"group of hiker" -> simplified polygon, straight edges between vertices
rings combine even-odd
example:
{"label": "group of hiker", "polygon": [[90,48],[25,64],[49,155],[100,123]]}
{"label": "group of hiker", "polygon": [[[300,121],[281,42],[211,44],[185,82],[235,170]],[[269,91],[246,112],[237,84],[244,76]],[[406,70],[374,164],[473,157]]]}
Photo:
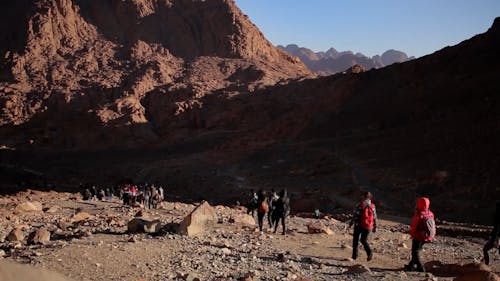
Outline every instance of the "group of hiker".
{"label": "group of hiker", "polygon": [[[430,199],[425,197],[416,198],[416,206],[412,219],[409,233],[412,239],[411,256],[411,261],[403,267],[407,271],[411,271],[426,272],[422,264],[420,258],[420,253],[424,245],[434,240],[436,233],[436,227],[434,215],[430,208]],[[353,217],[350,223],[350,226],[354,225],[353,245],[352,260],[358,259],[358,245],[360,241],[367,255],[367,261],[373,260],[373,252],[367,241],[368,237],[371,232],[375,233],[377,229],[377,214],[375,204],[372,203],[372,194],[369,192],[364,192],[360,203],[356,205]],[[497,201],[494,222],[494,227],[490,235],[490,238],[483,249],[484,260],[485,264],[489,265],[489,251],[497,246],[500,254],[499,238],[500,234],[500,202]]]}
{"label": "group of hiker", "polygon": [[274,233],[276,233],[280,222],[282,226],[282,234],[286,235],[286,218],[290,213],[290,200],[285,189],[281,190],[278,194],[273,188],[269,193],[261,189],[256,193],[252,188],[251,193],[251,197],[247,206],[247,213],[253,215],[256,210],[257,214],[258,222],[260,232],[263,230],[264,218],[267,214],[267,219],[270,229],[274,228]]}
{"label": "group of hiker", "polygon": [[135,206],[139,204],[148,209],[156,209],[161,202],[165,200],[165,192],[163,187],[146,183],[141,185],[131,184],[125,184],[121,185],[116,188],[113,187],[109,188],[97,188],[94,185],[90,186],[89,184],[80,186],[83,189],[82,194],[83,200],[88,200],[111,201],[115,198],[117,198],[122,201],[124,205]]}

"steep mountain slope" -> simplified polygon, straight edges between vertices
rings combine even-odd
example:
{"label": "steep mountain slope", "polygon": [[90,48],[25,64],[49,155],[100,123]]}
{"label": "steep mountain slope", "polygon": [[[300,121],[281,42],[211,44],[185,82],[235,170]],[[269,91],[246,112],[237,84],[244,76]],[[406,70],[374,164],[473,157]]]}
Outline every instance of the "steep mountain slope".
{"label": "steep mountain slope", "polygon": [[[87,135],[85,140],[72,129],[77,121],[81,126],[94,129],[148,123],[147,109],[141,104],[151,90],[162,88],[165,95],[175,96],[165,110],[174,114],[197,104],[196,100],[204,95],[221,89],[251,91],[258,87],[310,75],[307,69],[301,63],[270,44],[259,31],[241,12],[232,1],[149,0],[120,1],[116,0],[52,0],[48,1],[5,1],[0,4],[3,12],[0,37],[4,43],[0,48],[2,60],[0,64],[0,101],[2,105],[0,124],[4,126],[25,125],[25,138],[16,141],[25,142],[29,139],[62,145],[74,145],[92,144],[92,136]],[[145,125],[137,134],[149,140],[158,137]],[[106,142],[95,135],[95,142]]]}

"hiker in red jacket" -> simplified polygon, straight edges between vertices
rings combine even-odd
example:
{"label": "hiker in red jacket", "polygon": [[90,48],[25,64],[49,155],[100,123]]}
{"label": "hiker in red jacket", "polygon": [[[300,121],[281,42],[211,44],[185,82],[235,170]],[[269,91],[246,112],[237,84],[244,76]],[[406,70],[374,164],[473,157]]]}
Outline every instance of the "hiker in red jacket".
{"label": "hiker in red jacket", "polygon": [[361,242],[367,254],[367,261],[371,261],[373,257],[373,253],[367,241],[368,236],[370,232],[376,232],[377,220],[377,216],[375,206],[371,201],[373,195],[369,192],[365,192],[362,197],[362,201],[358,204],[356,206],[353,219],[351,221],[350,225],[354,224],[353,246],[352,259],[356,260],[358,256],[358,243]]}
{"label": "hiker in red jacket", "polygon": [[412,255],[411,260],[408,265],[405,266],[405,270],[410,271],[414,271],[425,272],[420,260],[420,252],[424,244],[430,242],[434,239],[436,231],[435,223],[434,218],[434,214],[429,210],[430,204],[430,200],[425,197],[421,197],[416,200],[416,209],[412,221],[410,228],[410,235],[412,238]]}

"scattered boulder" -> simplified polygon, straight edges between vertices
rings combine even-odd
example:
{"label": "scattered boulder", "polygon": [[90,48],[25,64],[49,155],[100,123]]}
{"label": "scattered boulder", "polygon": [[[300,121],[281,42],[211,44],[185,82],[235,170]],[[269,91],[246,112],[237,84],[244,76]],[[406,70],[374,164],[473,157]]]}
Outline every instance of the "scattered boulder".
{"label": "scattered boulder", "polygon": [[17,205],[15,209],[16,211],[21,212],[41,212],[43,209],[42,205],[40,202],[34,201],[28,201]]}
{"label": "scattered boulder", "polygon": [[7,235],[6,240],[9,241],[13,242],[16,241],[20,241],[24,240],[24,234],[22,230],[18,228],[15,228]]}
{"label": "scattered boulder", "polygon": [[74,222],[78,222],[86,220],[90,218],[92,216],[88,213],[83,211],[80,211],[73,215],[72,219]]}
{"label": "scattered boulder", "polygon": [[316,222],[315,222],[308,225],[307,224],[308,233],[313,234],[325,234],[332,235],[333,233],[333,231],[328,227],[320,223]]}
{"label": "scattered boulder", "polygon": [[365,265],[360,264],[356,264],[356,265],[349,266],[345,274],[367,274],[371,273],[371,270]]}
{"label": "scattered boulder", "polygon": [[204,202],[196,207],[189,215],[184,218],[184,220],[180,223],[178,231],[181,235],[193,236],[201,233],[205,231],[207,225],[212,222],[216,222],[216,214],[214,208],[207,203],[208,202]]}
{"label": "scattered boulder", "polygon": [[51,234],[48,230],[44,228],[40,228],[32,232],[28,237],[28,243],[31,244],[45,244],[49,242],[50,242]]}
{"label": "scattered boulder", "polygon": [[151,233],[149,234],[158,233],[161,229],[161,224],[160,220],[147,220],[143,218],[137,217],[136,217],[127,223],[127,231],[130,233]]}
{"label": "scattered boulder", "polygon": [[228,223],[234,223],[241,224],[252,225],[252,226],[256,224],[254,217],[250,216],[252,215],[244,214],[237,214],[235,215],[230,217],[228,221],[230,222]]}

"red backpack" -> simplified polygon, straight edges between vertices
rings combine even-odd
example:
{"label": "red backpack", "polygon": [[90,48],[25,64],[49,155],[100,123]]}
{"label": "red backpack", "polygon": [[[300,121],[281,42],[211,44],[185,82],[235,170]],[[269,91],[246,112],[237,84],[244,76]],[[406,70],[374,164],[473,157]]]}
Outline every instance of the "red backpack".
{"label": "red backpack", "polygon": [[366,205],[363,201],[361,208],[362,206],[362,210],[360,213],[359,222],[359,226],[363,227],[361,228],[369,229],[369,230],[373,229],[375,218],[375,206],[372,202],[370,205]]}

